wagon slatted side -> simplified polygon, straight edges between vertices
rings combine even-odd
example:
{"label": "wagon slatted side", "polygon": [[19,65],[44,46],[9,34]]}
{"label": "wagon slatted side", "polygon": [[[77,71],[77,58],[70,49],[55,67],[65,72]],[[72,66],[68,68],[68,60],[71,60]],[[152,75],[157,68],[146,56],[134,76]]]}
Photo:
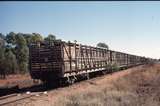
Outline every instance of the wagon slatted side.
{"label": "wagon slatted side", "polygon": [[104,48],[100,48],[83,45],[69,42],[57,41],[56,41],[48,43],[44,42],[40,42],[39,44],[34,44],[30,46],[30,71],[32,78],[36,79],[47,80],[60,79],[66,77],[75,76],[80,74],[87,73],[95,72],[99,71],[99,72],[103,70],[108,71],[114,66],[121,68],[125,67],[129,67],[137,65],[146,63],[148,59],[144,57],[136,56],[121,52],[110,50]]}

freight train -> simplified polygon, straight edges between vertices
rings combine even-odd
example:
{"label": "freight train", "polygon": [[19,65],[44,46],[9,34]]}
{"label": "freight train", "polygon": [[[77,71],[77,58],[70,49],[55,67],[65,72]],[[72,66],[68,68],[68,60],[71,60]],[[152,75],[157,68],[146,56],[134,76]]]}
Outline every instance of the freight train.
{"label": "freight train", "polygon": [[58,81],[66,81],[70,83],[72,83],[77,80],[80,76],[89,78],[90,75],[98,73],[103,73],[112,72],[114,67],[121,68],[127,68],[138,65],[145,64],[150,59],[143,57],[129,54],[116,51],[110,50],[104,48],[88,46],[75,43],[67,42],[59,40],[57,40],[53,42],[49,42],[41,41],[43,42],[32,43],[29,48],[29,58],[30,74],[33,79],[39,79],[43,81],[44,82],[54,83]]}

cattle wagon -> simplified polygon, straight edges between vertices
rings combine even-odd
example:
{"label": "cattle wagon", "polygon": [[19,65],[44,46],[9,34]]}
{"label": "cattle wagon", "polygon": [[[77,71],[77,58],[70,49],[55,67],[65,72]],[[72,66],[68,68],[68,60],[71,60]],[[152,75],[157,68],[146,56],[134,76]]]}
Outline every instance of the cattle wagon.
{"label": "cattle wagon", "polygon": [[118,68],[126,68],[138,65],[143,64],[146,62],[147,58],[139,56],[129,54],[116,51],[110,50],[104,48],[96,47],[89,46],[75,43],[60,41],[61,40],[57,40],[52,42],[47,42],[43,41],[43,42],[32,43],[29,48],[29,59],[30,65],[29,63],[31,77],[34,79],[39,79],[45,82],[50,82],[54,83],[54,81],[59,81],[63,79],[64,80],[71,81],[75,80],[79,76],[88,76],[93,73],[100,72],[108,72],[113,71],[112,68],[116,66]]}

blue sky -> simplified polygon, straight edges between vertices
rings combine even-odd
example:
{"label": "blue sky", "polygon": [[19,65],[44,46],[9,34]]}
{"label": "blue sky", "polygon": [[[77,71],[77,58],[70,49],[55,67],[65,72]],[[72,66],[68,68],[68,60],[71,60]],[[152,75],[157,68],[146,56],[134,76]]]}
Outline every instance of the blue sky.
{"label": "blue sky", "polygon": [[0,2],[0,32],[5,34],[10,32],[10,31],[26,33],[31,33],[36,32],[46,36],[51,33],[56,35],[58,39],[59,38],[66,41],[70,40],[71,41],[77,40],[79,44],[80,43],[88,45],[95,46],[99,42],[104,42],[108,44],[111,49],[138,55],[155,58],[160,58],[160,46],[159,48],[160,42],[160,2],[153,2],[149,1],[141,2],[132,1],[126,2],[122,1],[108,2],[66,2],[22,2]]}

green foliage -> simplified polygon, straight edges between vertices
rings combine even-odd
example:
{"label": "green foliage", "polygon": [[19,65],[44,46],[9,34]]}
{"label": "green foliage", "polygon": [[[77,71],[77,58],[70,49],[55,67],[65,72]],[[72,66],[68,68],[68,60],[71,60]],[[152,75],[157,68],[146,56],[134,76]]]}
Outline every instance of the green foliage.
{"label": "green foliage", "polygon": [[25,46],[26,46],[26,42],[25,38],[24,38],[22,33],[18,33],[18,35],[17,33],[15,37],[16,41],[16,46],[20,47]]}
{"label": "green foliage", "polygon": [[106,65],[106,69],[108,70],[117,71],[119,70],[119,68],[117,64],[112,64],[110,63]]}
{"label": "green foliage", "polygon": [[10,49],[9,49],[5,51],[5,61],[4,59],[5,63],[4,65],[5,67],[5,71],[8,73],[16,73],[16,72],[18,68],[16,57]]}
{"label": "green foliage", "polygon": [[[28,68],[29,52],[29,48],[28,48],[31,43],[43,41],[43,37],[40,34],[36,33],[29,34],[19,33],[9,32],[6,36],[1,33],[0,34],[0,74],[1,72],[1,71],[5,71],[6,74],[19,73],[24,73],[28,72]],[[56,40],[56,39],[55,35],[49,34],[48,37],[45,38],[46,41],[52,41]]]}
{"label": "green foliage", "polygon": [[5,48],[1,47],[0,48],[0,70],[1,78],[5,78],[5,67],[6,69],[5,64],[5,55],[4,50],[5,52]]}
{"label": "green foliage", "polygon": [[4,36],[1,32],[0,34],[0,38],[4,40],[5,40],[5,34]]}
{"label": "green foliage", "polygon": [[31,43],[32,42],[39,42],[43,40],[42,36],[40,34],[36,33],[32,33]]}
{"label": "green foliage", "polygon": [[119,71],[119,68],[117,64],[113,64],[112,66],[112,70],[115,71]]}
{"label": "green foliage", "polygon": [[32,41],[32,34],[23,34],[24,39],[25,38],[27,45],[28,47],[29,45]]}
{"label": "green foliage", "polygon": [[10,32],[10,33],[6,35],[6,41],[9,45],[10,44],[14,45],[16,42],[16,37],[15,39],[16,34],[14,32]]}
{"label": "green foliage", "polygon": [[4,47],[5,45],[5,40],[1,38],[0,39],[0,47]]}
{"label": "green foliage", "polygon": [[19,63],[24,62],[28,62],[28,57],[29,51],[27,46],[22,46],[18,48],[17,48],[16,52],[18,53],[16,53],[17,57]]}
{"label": "green foliage", "polygon": [[5,48],[1,47],[0,48],[0,69],[2,70],[6,67],[4,66],[5,62],[4,63],[5,60]]}
{"label": "green foliage", "polygon": [[0,71],[5,71],[6,74],[15,73],[16,73],[16,71],[18,67],[16,57],[13,53],[11,49],[2,47],[0,47]]}
{"label": "green foliage", "polygon": [[28,61],[29,51],[27,45],[26,40],[23,35],[22,33],[18,33],[18,35],[17,33],[15,39],[16,37],[16,48],[15,49],[16,53],[17,61],[19,65],[19,71],[22,72],[26,72],[28,67],[27,68]]}
{"label": "green foliage", "polygon": [[108,49],[109,49],[108,45],[105,43],[99,42],[97,45],[97,47],[102,47]]}
{"label": "green foliage", "polygon": [[28,67],[27,69],[28,65],[28,64],[24,62],[22,63],[20,63],[19,66],[20,73],[24,73],[28,72]]}
{"label": "green foliage", "polygon": [[[6,38],[8,44],[9,44],[11,45],[7,45],[6,48],[7,49],[6,56],[6,61],[9,62],[5,65],[9,67],[6,67],[7,72],[10,72],[8,71],[15,73],[15,70],[19,69],[19,71],[26,71],[27,69],[27,67],[23,67],[23,68],[19,66],[22,66],[21,64],[28,64],[28,49],[27,45],[26,40],[23,35],[23,33],[17,33],[17,34],[12,32],[8,34]],[[10,62],[9,59],[12,59]],[[17,62],[18,64],[18,69],[17,66]],[[24,66],[26,65],[23,65]]]}
{"label": "green foliage", "polygon": [[44,40],[49,42],[54,41],[56,40],[56,36],[51,34],[50,34],[45,38],[44,39]]}

